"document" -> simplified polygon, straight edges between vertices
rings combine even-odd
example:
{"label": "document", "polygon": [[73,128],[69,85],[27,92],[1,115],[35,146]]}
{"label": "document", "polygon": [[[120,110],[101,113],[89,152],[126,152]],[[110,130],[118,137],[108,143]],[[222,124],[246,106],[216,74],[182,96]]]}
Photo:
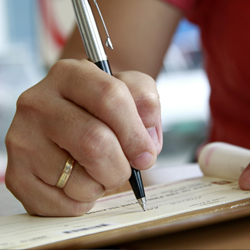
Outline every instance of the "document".
{"label": "document", "polygon": [[[143,212],[136,200],[132,191],[127,192],[105,197],[98,200],[95,207],[86,214],[80,217],[60,218],[51,218],[32,216],[25,214],[3,217],[0,218],[0,249],[27,249],[85,236],[95,234],[98,241],[98,233],[112,230],[121,229],[130,226],[152,221],[156,221],[165,218],[209,208],[238,201],[242,201],[246,200],[248,204],[250,200],[250,191],[246,191],[240,190],[237,180],[219,177],[211,177],[205,176],[161,185],[147,187],[145,190],[147,197],[147,211]],[[206,155],[205,167],[209,169],[209,159]],[[213,155],[210,151],[210,157]]]}

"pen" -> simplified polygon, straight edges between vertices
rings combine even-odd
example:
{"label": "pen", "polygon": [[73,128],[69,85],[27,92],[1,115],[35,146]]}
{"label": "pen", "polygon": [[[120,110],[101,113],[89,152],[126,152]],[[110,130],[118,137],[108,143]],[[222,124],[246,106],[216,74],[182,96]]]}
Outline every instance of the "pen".
{"label": "pen", "polygon": [[[88,0],[72,0],[73,5],[78,26],[88,58],[91,62],[95,63],[98,67],[107,73],[111,75],[112,74],[108,60],[95,20],[93,13]],[[139,170],[132,168],[132,172],[131,176],[129,180],[131,186],[138,202],[141,206],[144,211],[146,211],[146,199],[142,180],[141,175]],[[93,0],[96,6],[99,13],[105,29],[107,36],[105,43],[108,48],[113,49],[113,47],[98,5],[96,0]]]}

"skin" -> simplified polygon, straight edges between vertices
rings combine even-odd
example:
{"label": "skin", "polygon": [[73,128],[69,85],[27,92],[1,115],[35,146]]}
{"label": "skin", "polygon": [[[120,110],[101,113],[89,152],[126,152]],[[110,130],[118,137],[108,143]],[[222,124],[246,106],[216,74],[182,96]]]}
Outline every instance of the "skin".
{"label": "skin", "polygon": [[[115,50],[111,51],[107,50],[108,56],[114,76],[110,76],[85,59],[84,48],[78,30],[74,30],[62,54],[62,58],[50,70],[48,74],[43,80],[26,91],[20,96],[17,102],[17,111],[6,137],[6,146],[8,154],[8,163],[6,175],[6,186],[23,204],[28,213],[43,216],[81,216],[93,207],[97,199],[104,195],[105,191],[116,189],[129,179],[131,172],[131,164],[135,169],[144,170],[152,167],[162,147],[162,135],[159,98],[154,80],[160,71],[163,59],[177,25],[182,16],[181,12],[173,7],[157,0],[109,0],[98,2],[110,34]],[[72,173],[64,189],[57,188],[56,185],[70,153],[76,161]],[[106,37],[104,32],[101,28],[102,37]],[[102,28],[102,23],[97,25]]]}
{"label": "skin", "polygon": [[246,190],[250,190],[250,163],[244,170],[241,175],[239,179],[239,185],[241,189]]}
{"label": "skin", "polygon": [[[130,164],[141,170],[151,167],[154,163],[162,142],[157,140],[156,146],[143,122],[150,128],[155,125],[154,129],[160,129],[159,102],[153,79],[145,75],[135,72],[119,73],[116,78],[112,77],[100,70],[93,64],[87,61],[66,60],[59,62],[53,66],[47,77],[38,84],[22,94],[17,103],[17,111],[13,122],[6,137],[6,143],[9,157],[6,175],[6,185],[21,202],[29,213],[45,216],[73,216],[82,215],[94,205],[94,201],[103,195],[106,190],[111,190],[119,187],[130,178],[131,171]],[[77,162],[64,189],[55,187],[70,152]],[[138,91],[143,84],[149,90],[150,94],[145,91]],[[134,98],[129,91],[134,88]],[[139,115],[136,105],[141,106]],[[148,152],[146,157],[141,156],[144,152]],[[126,84],[118,78],[127,80]]]}

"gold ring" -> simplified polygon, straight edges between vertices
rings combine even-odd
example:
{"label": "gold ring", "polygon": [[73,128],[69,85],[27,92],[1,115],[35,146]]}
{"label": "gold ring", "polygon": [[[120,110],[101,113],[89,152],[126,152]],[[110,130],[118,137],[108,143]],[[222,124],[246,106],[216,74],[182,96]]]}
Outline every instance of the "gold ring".
{"label": "gold ring", "polygon": [[64,187],[66,184],[70,176],[75,162],[74,158],[70,156],[67,161],[61,175],[59,180],[56,186],[60,188],[64,188]]}

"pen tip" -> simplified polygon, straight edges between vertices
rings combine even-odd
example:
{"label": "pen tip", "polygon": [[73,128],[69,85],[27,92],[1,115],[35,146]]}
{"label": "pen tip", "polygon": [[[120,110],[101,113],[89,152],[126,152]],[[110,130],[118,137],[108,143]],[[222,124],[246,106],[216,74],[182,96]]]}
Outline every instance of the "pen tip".
{"label": "pen tip", "polygon": [[146,206],[146,199],[147,198],[143,197],[138,199],[138,203],[139,203],[143,210],[143,211],[147,211]]}
{"label": "pen tip", "polygon": [[146,204],[144,203],[142,204],[141,205],[141,206],[144,212],[148,209],[146,209]]}

